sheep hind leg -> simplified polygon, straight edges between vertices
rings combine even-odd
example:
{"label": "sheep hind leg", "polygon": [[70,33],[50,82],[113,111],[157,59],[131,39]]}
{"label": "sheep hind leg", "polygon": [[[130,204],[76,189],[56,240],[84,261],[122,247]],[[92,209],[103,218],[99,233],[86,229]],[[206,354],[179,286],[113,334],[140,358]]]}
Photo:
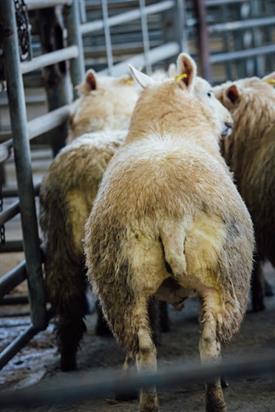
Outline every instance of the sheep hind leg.
{"label": "sheep hind leg", "polygon": [[59,295],[58,304],[56,308],[56,314],[58,318],[57,327],[57,339],[58,347],[61,357],[60,364],[61,370],[66,371],[75,370],[77,367],[76,355],[81,340],[86,329],[84,318],[87,312],[86,287],[86,280],[83,278],[81,283],[79,278],[75,285],[71,285],[67,292],[63,290]]}
{"label": "sheep hind leg", "polygon": [[[153,342],[149,328],[140,328],[138,332],[138,352],[136,356],[137,369],[142,372],[147,370],[156,371],[157,367],[156,348]],[[142,388],[140,391],[140,412],[156,412],[159,410],[158,405],[158,400],[155,386],[150,388]]]}
{"label": "sheep hind leg", "polygon": [[[134,400],[138,398],[138,391],[133,389],[133,390],[126,393],[122,393],[118,392],[115,393],[115,399],[118,401],[129,401]],[[132,355],[128,354],[127,353],[123,366],[123,370],[126,375],[130,375],[132,370],[133,370],[134,364],[134,360]]]}
{"label": "sheep hind leg", "polygon": [[[211,311],[211,304],[214,300],[210,299],[208,294],[208,297],[202,299],[202,308],[201,327],[202,327],[199,346],[201,361],[204,363],[214,361],[218,362],[221,356],[221,347],[220,343],[217,338],[216,327],[216,322],[213,307]],[[206,386],[206,412],[226,412],[227,410],[225,402],[220,378],[218,377],[211,382],[208,382]]]}

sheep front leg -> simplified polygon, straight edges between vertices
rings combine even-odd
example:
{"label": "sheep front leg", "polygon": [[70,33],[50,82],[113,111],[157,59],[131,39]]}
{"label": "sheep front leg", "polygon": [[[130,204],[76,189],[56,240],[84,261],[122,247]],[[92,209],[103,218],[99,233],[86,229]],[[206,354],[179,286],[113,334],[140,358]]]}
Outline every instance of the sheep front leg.
{"label": "sheep front leg", "polygon": [[[216,320],[212,312],[207,310],[208,308],[205,301],[203,302],[202,317],[202,328],[199,346],[201,361],[205,363],[213,361],[219,361],[221,354],[221,349],[219,341],[217,340],[216,327]],[[206,386],[206,412],[226,412],[227,408],[224,399],[223,391],[221,385],[220,379],[218,377],[211,382],[208,382]]]}
{"label": "sheep front leg", "polygon": [[[156,371],[157,369],[156,349],[154,344],[149,330],[144,329],[140,329],[138,333],[138,352],[136,356],[136,360],[137,366],[138,371],[145,371],[147,370]],[[158,400],[155,386],[151,388],[142,388],[140,392],[140,412],[156,412],[159,410],[158,405]]]}

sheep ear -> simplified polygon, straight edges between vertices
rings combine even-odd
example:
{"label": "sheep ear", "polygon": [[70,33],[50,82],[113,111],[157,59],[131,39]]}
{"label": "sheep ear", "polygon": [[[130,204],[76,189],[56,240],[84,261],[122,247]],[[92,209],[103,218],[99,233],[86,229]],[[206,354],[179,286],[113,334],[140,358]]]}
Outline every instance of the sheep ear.
{"label": "sheep ear", "polygon": [[76,87],[80,95],[87,95],[92,91],[97,89],[97,85],[96,74],[94,70],[90,69],[91,70],[88,70],[86,74],[85,79],[82,83],[77,86]]}
{"label": "sheep ear", "polygon": [[178,57],[177,62],[177,66],[178,76],[177,74],[176,79],[177,83],[181,86],[184,85],[187,89],[191,91],[194,85],[194,81],[197,74],[197,68],[196,64],[193,59],[189,55],[185,53],[181,53]]}
{"label": "sheep ear", "polygon": [[231,84],[225,91],[225,95],[228,100],[233,104],[235,104],[239,101],[240,95],[240,93],[238,88],[236,84]]}
{"label": "sheep ear", "polygon": [[275,72],[273,72],[263,77],[262,80],[271,85],[271,86],[275,86]]}
{"label": "sheep ear", "polygon": [[131,65],[129,65],[129,69],[132,76],[135,81],[143,88],[149,87],[151,86],[155,83],[153,80],[153,79],[141,72],[136,69]]}
{"label": "sheep ear", "polygon": [[89,91],[96,90],[97,87],[96,74],[94,70],[90,69],[86,74],[86,83],[87,89],[91,90]]}

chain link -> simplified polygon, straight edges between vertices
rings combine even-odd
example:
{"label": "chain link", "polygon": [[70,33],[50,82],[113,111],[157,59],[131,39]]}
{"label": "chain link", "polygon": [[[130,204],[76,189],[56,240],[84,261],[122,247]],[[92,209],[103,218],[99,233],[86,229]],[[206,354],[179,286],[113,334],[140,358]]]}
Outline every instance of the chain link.
{"label": "chain link", "polygon": [[[2,244],[2,245],[6,243],[5,234],[5,227],[3,223],[1,226],[0,224],[0,244]],[[2,181],[0,181],[0,214],[3,210],[3,196],[2,185]]]}
{"label": "chain link", "polygon": [[31,60],[32,56],[31,41],[31,26],[29,22],[28,13],[27,7],[24,0],[14,0],[16,16],[16,20],[20,50],[20,57],[21,61]]}

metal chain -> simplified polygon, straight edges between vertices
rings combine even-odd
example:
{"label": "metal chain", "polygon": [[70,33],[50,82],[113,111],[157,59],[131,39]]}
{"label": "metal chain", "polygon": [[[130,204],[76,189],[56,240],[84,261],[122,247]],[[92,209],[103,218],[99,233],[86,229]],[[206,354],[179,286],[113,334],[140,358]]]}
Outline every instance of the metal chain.
{"label": "metal chain", "polygon": [[[1,226],[0,224],[0,244],[4,245],[6,241],[5,236],[5,227],[3,223]],[[3,196],[2,185],[2,181],[0,181],[0,214],[3,210]]]}
{"label": "metal chain", "polygon": [[27,7],[24,0],[14,0],[16,16],[16,20],[20,50],[20,57],[21,61],[31,60],[32,56],[31,41],[31,26],[29,22],[28,12]]}

